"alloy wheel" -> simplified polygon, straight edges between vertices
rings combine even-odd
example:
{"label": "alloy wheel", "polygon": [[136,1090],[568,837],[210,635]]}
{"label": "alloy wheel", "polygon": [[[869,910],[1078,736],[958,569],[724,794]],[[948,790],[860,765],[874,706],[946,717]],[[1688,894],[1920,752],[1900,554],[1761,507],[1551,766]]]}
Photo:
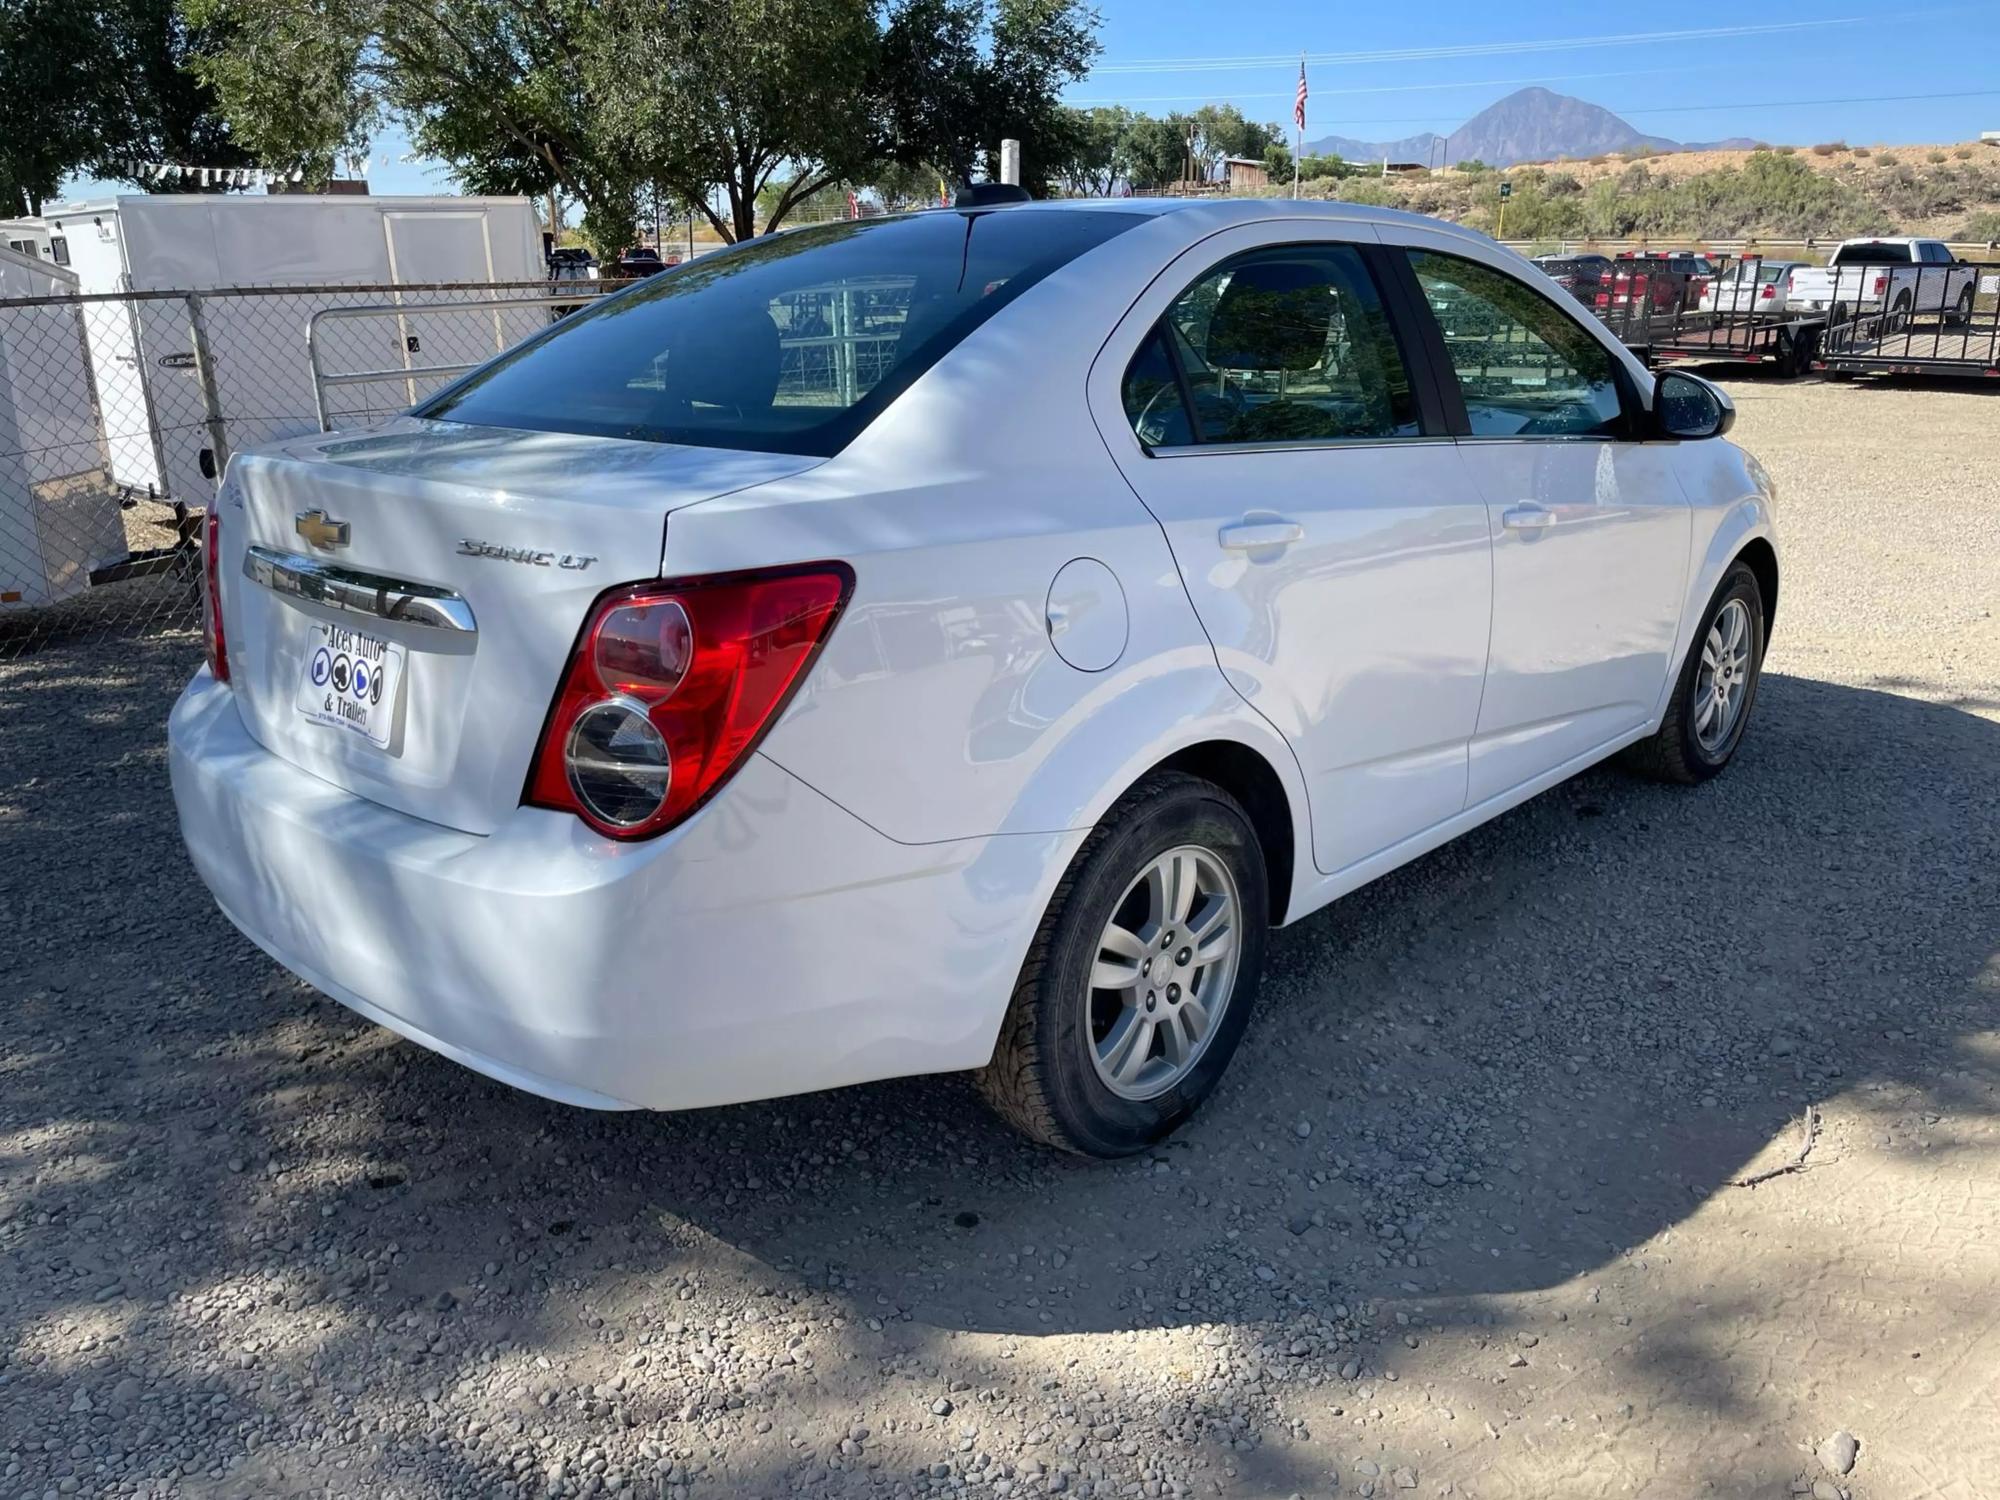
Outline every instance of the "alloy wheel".
{"label": "alloy wheel", "polygon": [[1186,844],[1159,855],[1127,886],[1101,936],[1088,983],[1088,1032],[1097,1076],[1112,1093],[1129,1100],[1150,1100],[1180,1083],[1197,1064],[1215,1034],[1233,992],[1237,970],[1240,901],[1235,880],[1225,863],[1209,850]]}
{"label": "alloy wheel", "polygon": [[1696,740],[1707,754],[1719,755],[1727,746],[1740,721],[1748,699],[1751,676],[1751,622],[1749,610],[1741,598],[1732,598],[1718,611],[1705,639],[1695,683],[1693,723]]}

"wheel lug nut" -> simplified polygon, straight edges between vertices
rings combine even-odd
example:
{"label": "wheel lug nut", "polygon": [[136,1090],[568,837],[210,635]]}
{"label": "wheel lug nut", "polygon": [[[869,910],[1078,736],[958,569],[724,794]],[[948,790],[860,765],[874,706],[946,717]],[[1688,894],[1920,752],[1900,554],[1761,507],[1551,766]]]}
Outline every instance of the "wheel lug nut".
{"label": "wheel lug nut", "polygon": [[1181,987],[1177,984],[1173,984],[1168,986],[1168,998],[1170,1002],[1177,1003],[1181,997]]}
{"label": "wheel lug nut", "polygon": [[1176,957],[1175,962],[1181,966],[1185,966],[1189,964],[1192,957],[1192,950],[1184,947]]}

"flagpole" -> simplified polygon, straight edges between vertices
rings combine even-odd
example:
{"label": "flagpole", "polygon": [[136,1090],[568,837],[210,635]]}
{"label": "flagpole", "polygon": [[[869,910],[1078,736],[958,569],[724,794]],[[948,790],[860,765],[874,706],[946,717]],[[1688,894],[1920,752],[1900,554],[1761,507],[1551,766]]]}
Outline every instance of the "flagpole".
{"label": "flagpole", "polygon": [[[1300,178],[1303,150],[1304,118],[1305,110],[1302,100],[1298,115],[1296,134],[1296,147],[1294,155],[1294,201],[1300,198]],[[1305,53],[1302,49],[1301,58],[1301,79],[1303,82],[1305,66]]]}

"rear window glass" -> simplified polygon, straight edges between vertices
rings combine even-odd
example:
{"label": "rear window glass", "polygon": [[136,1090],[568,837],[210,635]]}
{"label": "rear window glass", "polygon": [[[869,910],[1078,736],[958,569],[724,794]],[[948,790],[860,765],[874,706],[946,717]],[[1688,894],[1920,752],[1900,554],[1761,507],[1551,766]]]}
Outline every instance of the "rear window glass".
{"label": "rear window glass", "polygon": [[571,317],[416,409],[418,416],[480,425],[823,456],[837,452],[915,379],[1007,302],[1076,256],[1141,222],[1140,216],[1113,212],[1001,211],[976,214],[946,212],[824,225],[769,236],[688,263]]}
{"label": "rear window glass", "polygon": [[1873,264],[1906,264],[1912,261],[1911,247],[1906,245],[1884,244],[1844,246],[1837,250],[1830,263],[1835,266]]}

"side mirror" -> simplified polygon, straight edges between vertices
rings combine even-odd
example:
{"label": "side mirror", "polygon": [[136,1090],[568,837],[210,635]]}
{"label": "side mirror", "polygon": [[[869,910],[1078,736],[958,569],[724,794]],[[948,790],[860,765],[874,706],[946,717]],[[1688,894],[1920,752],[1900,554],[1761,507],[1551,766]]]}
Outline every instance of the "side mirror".
{"label": "side mirror", "polygon": [[1653,426],[1656,437],[1681,440],[1697,440],[1723,436],[1733,427],[1736,414],[1732,400],[1718,386],[1682,371],[1672,370],[1660,375],[1656,383],[1653,406]]}

